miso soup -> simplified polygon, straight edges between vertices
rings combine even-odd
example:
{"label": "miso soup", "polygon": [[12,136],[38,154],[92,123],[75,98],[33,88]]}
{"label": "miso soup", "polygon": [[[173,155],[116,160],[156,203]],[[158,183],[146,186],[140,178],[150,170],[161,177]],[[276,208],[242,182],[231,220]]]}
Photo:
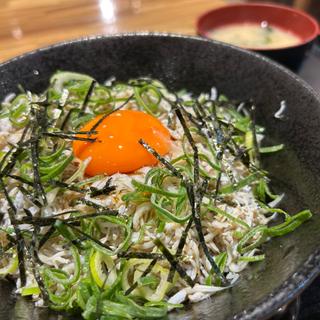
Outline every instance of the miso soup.
{"label": "miso soup", "polygon": [[292,33],[275,26],[270,26],[265,22],[260,23],[262,24],[246,23],[228,25],[214,29],[209,33],[209,37],[213,39],[232,44],[242,47],[255,48],[259,49],[260,48],[274,48],[291,46],[296,45],[300,43],[300,38]]}

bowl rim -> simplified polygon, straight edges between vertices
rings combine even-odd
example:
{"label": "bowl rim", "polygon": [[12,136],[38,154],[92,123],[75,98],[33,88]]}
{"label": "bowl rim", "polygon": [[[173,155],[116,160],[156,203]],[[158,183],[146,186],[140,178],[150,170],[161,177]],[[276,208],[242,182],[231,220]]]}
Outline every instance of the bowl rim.
{"label": "bowl rim", "polygon": [[[314,28],[312,34],[301,41],[297,44],[286,46],[277,47],[269,48],[261,47],[239,46],[240,48],[248,50],[265,52],[268,51],[276,51],[296,48],[310,43],[316,39],[320,34],[320,26],[317,20],[313,16],[306,12],[302,10],[281,4],[271,3],[267,3],[253,2],[251,3],[236,3],[224,5],[208,10],[204,12],[197,18],[196,23],[196,29],[197,35],[205,38],[209,38],[207,35],[208,30],[204,30],[202,26],[203,21],[209,17],[213,12],[217,12],[221,10],[236,9],[240,8],[253,7],[260,7],[264,8],[266,7],[271,8],[275,10],[283,10],[289,12],[294,13],[306,19],[311,22]],[[228,23],[224,25],[230,25],[233,23]]]}
{"label": "bowl rim", "polygon": [[[191,36],[172,33],[156,32],[148,32],[136,32],[120,33],[109,35],[94,35],[65,41],[57,43],[27,52],[0,63],[0,76],[1,74],[1,69],[12,63],[18,62],[28,57],[51,50],[83,42],[90,42],[101,41],[111,39],[124,38],[146,38],[151,37],[189,40],[216,45],[234,50],[251,57],[255,60],[263,61],[267,65],[276,69],[295,81],[307,91],[307,93],[312,95],[318,103],[320,109],[320,94],[313,89],[313,88],[297,75],[280,64],[258,53],[250,51],[225,43],[197,36]],[[277,313],[278,309],[289,303],[304,291],[320,273],[320,249],[317,249],[315,252],[311,253],[304,263],[290,276],[267,296],[263,298],[255,305],[248,309],[242,311],[234,316],[230,319],[245,320],[267,319]]]}

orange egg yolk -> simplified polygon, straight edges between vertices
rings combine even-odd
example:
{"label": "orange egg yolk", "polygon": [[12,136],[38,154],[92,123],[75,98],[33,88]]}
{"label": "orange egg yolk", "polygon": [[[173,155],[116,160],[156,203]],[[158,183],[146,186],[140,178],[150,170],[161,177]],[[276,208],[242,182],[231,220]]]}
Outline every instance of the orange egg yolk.
{"label": "orange egg yolk", "polygon": [[[90,138],[96,138],[96,142],[91,142],[75,140],[73,143],[73,151],[75,156],[82,160],[89,158],[91,159],[86,169],[86,174],[90,176],[101,174],[106,174],[110,175],[118,172],[123,173],[130,173],[144,166],[149,166],[157,164],[158,160],[143,147],[138,141],[142,139],[158,152],[162,156],[169,152],[171,143],[169,130],[163,126],[159,120],[150,115],[140,111],[128,110],[121,110],[110,114],[101,122],[95,130],[98,133],[90,135]],[[102,116],[98,116],[81,128],[81,131],[90,131]]]}

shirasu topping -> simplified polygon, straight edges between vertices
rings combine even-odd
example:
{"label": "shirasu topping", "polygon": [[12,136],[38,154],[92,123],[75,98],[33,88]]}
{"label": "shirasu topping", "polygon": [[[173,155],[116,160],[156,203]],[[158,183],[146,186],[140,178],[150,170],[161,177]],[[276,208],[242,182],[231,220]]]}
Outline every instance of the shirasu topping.
{"label": "shirasu topping", "polygon": [[[291,216],[282,210],[273,207],[280,200],[268,187],[268,174],[260,166],[262,154],[280,151],[284,145],[261,147],[264,130],[255,123],[255,107],[249,102],[230,101],[213,88],[210,93],[197,96],[185,91],[171,92],[159,81],[145,78],[131,80],[125,83],[111,79],[102,85],[89,76],[70,72],[58,72],[52,76],[48,89],[40,95],[28,92],[8,96],[3,102],[0,117],[0,141],[1,153],[0,168],[1,204],[0,223],[0,277],[11,275],[16,279],[17,291],[25,296],[32,296],[38,305],[48,305],[53,309],[67,311],[81,309],[84,319],[110,319],[161,318],[171,309],[181,307],[184,301],[197,302],[235,284],[240,272],[250,263],[266,259],[259,246],[269,238],[286,235],[312,216],[308,209]],[[142,168],[129,174],[85,176],[85,170],[92,158],[81,160],[72,155],[71,141],[78,140],[90,142],[97,127],[88,132],[81,132],[81,127],[97,115],[102,114],[104,118],[118,109],[139,110],[158,118],[169,129],[172,140],[170,152],[163,157],[142,139],[138,142],[159,161],[157,166]],[[270,227],[267,223],[277,216],[283,220]]]}

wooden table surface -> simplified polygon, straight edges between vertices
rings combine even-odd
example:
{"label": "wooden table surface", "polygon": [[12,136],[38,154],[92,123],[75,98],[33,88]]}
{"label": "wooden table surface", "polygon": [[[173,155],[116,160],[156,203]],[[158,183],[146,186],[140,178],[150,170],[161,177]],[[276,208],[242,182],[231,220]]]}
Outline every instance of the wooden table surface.
{"label": "wooden table surface", "polygon": [[[54,43],[90,35],[115,33],[131,31],[165,31],[178,33],[195,34],[195,23],[198,16],[208,10],[231,2],[254,1],[258,0],[0,0],[0,62],[25,52]],[[302,9],[308,10],[312,13],[317,12],[320,16],[320,0],[272,0],[285,4],[289,4]],[[259,0],[269,2],[270,0]]]}
{"label": "wooden table surface", "polygon": [[49,44],[84,36],[98,34],[106,34],[130,31],[165,31],[189,34],[195,34],[195,19],[206,10],[225,4],[228,0],[0,0],[1,5],[0,12],[0,62],[20,54]]}

